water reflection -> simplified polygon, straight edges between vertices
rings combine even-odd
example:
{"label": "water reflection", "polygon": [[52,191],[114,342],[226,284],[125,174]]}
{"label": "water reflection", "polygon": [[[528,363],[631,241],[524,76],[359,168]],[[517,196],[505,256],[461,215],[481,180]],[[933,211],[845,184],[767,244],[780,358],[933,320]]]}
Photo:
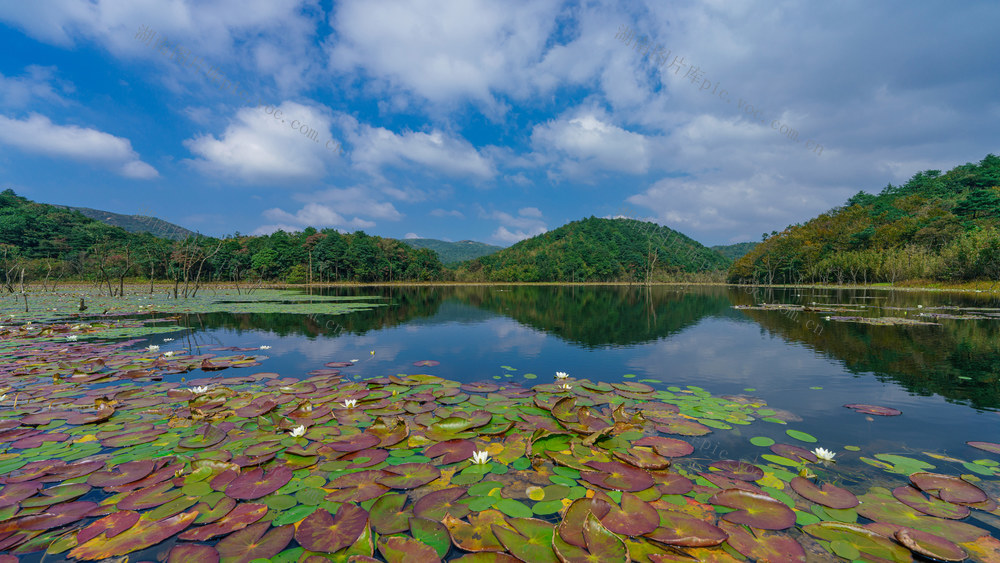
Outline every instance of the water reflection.
{"label": "water reflection", "polygon": [[732,382],[731,391],[766,376],[767,386],[776,390],[800,383],[803,376],[819,379],[848,374],[899,383],[907,392],[922,396],[936,395],[981,409],[999,408],[1000,320],[940,320],[941,326],[874,326],[824,320],[825,313],[736,310],[733,306],[767,303],[864,305],[871,314],[900,316],[899,308],[944,306],[991,307],[997,303],[990,296],[872,290],[828,290],[723,287],[551,286],[451,286],[447,287],[379,287],[329,288],[321,292],[336,295],[378,295],[387,306],[343,316],[321,315],[208,314],[185,316],[184,323],[207,334],[217,330],[251,334],[268,332],[279,338],[304,337],[304,342],[286,344],[301,355],[295,369],[309,362],[351,359],[379,347],[372,368],[404,370],[410,362],[432,356],[449,359],[453,372],[442,366],[442,376],[469,379],[496,376],[497,367],[515,358],[542,360],[534,371],[565,369],[583,364],[592,379],[619,379],[626,370],[666,382]]}

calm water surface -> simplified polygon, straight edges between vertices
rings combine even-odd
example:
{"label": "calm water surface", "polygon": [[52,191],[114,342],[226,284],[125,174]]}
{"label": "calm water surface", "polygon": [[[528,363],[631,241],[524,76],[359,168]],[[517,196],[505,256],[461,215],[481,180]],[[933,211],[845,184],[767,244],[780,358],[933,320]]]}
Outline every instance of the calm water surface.
{"label": "calm water surface", "polygon": [[[324,294],[377,296],[385,306],[343,316],[313,315],[201,314],[181,318],[190,331],[152,339],[164,347],[206,351],[220,346],[272,346],[262,369],[298,378],[328,362],[360,360],[342,373],[359,377],[424,373],[461,381],[509,381],[528,386],[553,381],[555,371],[567,371],[572,377],[606,381],[644,381],[657,388],[698,386],[716,395],[746,395],[763,398],[771,407],[788,411],[789,427],[815,434],[820,445],[841,452],[837,461],[850,464],[860,455],[933,451],[973,460],[986,453],[964,445],[967,440],[1000,441],[1000,318],[939,320],[941,326],[875,326],[826,320],[827,315],[891,316],[935,320],[920,314],[950,312],[935,307],[999,307],[994,296],[869,290],[749,289],[728,287],[465,287],[375,288],[330,288]],[[781,425],[759,422],[695,442],[707,455],[752,458],[763,451],[746,443],[749,436],[761,435],[790,443]],[[864,311],[836,313],[741,310],[733,307],[760,303],[839,304]],[[870,417],[842,407],[848,403],[870,403],[903,410],[899,417]],[[843,453],[843,445],[863,446],[861,454]],[[421,359],[441,362],[435,367],[414,367]]]}

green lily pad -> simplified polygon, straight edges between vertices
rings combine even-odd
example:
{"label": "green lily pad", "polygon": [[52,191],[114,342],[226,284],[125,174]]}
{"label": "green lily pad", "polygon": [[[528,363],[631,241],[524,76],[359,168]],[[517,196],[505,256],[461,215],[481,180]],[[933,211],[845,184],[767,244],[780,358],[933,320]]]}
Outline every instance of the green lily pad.
{"label": "green lily pad", "polygon": [[372,506],[369,512],[369,516],[372,527],[380,534],[385,535],[403,532],[409,529],[410,512],[402,510],[408,498],[406,494],[387,494],[378,498]]}
{"label": "green lily pad", "polygon": [[714,494],[709,500],[712,504],[737,509],[723,514],[723,519],[739,524],[743,524],[767,530],[780,530],[793,526],[796,518],[794,512],[784,504],[764,494],[736,489],[729,489]]}
{"label": "green lily pad", "polygon": [[881,535],[856,524],[833,522],[822,522],[803,526],[803,531],[817,538],[832,542],[837,540],[844,542],[858,550],[861,555],[887,561],[903,563],[913,561],[910,552],[906,548]]}
{"label": "green lily pad", "polygon": [[808,433],[792,429],[786,429],[786,434],[791,437],[800,441],[811,443],[814,443],[818,441],[815,437]]}
{"label": "green lily pad", "polygon": [[378,542],[378,550],[388,563],[436,563],[441,560],[434,548],[416,539],[402,536],[381,537]]}
{"label": "green lily pad", "polygon": [[450,549],[451,545],[451,538],[448,529],[438,521],[419,517],[413,517],[409,519],[410,531],[413,537],[430,546],[434,549],[439,558],[444,558]]}
{"label": "green lily pad", "polygon": [[493,526],[492,530],[496,536],[511,554],[524,561],[543,563],[555,563],[559,561],[554,552],[552,546],[554,527],[551,523],[532,518],[510,518],[506,521],[511,527]]}

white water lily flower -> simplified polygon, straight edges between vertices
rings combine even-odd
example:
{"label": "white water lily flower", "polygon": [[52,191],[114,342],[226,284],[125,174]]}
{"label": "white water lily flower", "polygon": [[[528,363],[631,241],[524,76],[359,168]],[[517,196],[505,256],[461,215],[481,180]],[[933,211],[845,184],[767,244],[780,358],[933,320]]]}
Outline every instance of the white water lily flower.
{"label": "white water lily flower", "polygon": [[197,394],[203,394],[207,392],[209,390],[209,386],[197,386],[189,388],[189,389],[192,393]]}
{"label": "white water lily flower", "polygon": [[555,378],[558,379],[567,379],[569,376],[569,374],[565,372],[558,371],[557,373],[556,371]]}
{"label": "white water lily flower", "polygon": [[271,349],[271,346],[266,345],[262,345],[258,348],[261,350],[266,350]]}
{"label": "white water lily flower", "polygon": [[67,341],[77,341],[78,339],[78,335],[70,335],[66,337]]}
{"label": "white water lily flower", "polygon": [[565,383],[561,385],[560,388],[567,391],[572,389],[572,385],[568,384]]}
{"label": "white water lily flower", "polygon": [[303,425],[299,425],[290,431],[290,435],[295,438],[302,437],[305,433],[305,428]]}
{"label": "white water lily flower", "polygon": [[168,351],[163,354],[166,357],[171,357],[176,353],[173,351]]}
{"label": "white water lily flower", "polygon": [[475,451],[470,459],[473,464],[481,465],[488,463],[489,456],[487,451],[480,451]]}
{"label": "white water lily flower", "polygon": [[349,361],[352,363],[356,363],[360,361],[359,359],[353,359]]}
{"label": "white water lily flower", "polygon": [[148,351],[153,352],[159,351],[159,348],[161,348],[157,345],[149,345],[147,348]]}
{"label": "white water lily flower", "polygon": [[6,396],[6,394],[2,394],[1,396],[0,394],[0,401],[1,401],[5,400]]}
{"label": "white water lily flower", "polygon": [[346,399],[342,405],[345,408],[350,409],[356,407],[357,403],[357,399]]}
{"label": "white water lily flower", "polygon": [[821,447],[818,447],[811,452],[820,460],[825,461],[833,461],[836,454],[834,452]]}

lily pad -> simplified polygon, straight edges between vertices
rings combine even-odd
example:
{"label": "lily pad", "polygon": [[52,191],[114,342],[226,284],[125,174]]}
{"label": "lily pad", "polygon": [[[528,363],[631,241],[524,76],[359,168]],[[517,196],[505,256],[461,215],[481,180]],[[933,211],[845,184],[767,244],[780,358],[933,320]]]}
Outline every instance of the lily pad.
{"label": "lily pad", "polygon": [[523,561],[542,563],[558,563],[558,559],[555,554],[552,546],[554,527],[551,523],[532,518],[511,518],[507,520],[510,527],[498,526],[493,526],[492,530],[496,536],[511,554]]}
{"label": "lily pad", "polygon": [[944,501],[932,496],[927,497],[918,489],[912,486],[906,485],[892,489],[892,495],[901,502],[925,514],[942,518],[953,519],[962,519],[970,515],[970,509],[966,506]]}
{"label": "lily pad", "polygon": [[725,541],[728,535],[725,531],[711,523],[697,517],[677,511],[669,510],[662,510],[658,512],[660,517],[659,526],[652,532],[645,535],[650,538],[665,544],[686,547],[707,547],[719,545]]}
{"label": "lily pad", "polygon": [[900,543],[915,553],[929,558],[933,560],[958,562],[966,560],[968,553],[959,546],[945,538],[917,530],[904,529],[896,532],[895,537]]}
{"label": "lily pad", "polygon": [[709,500],[712,504],[737,509],[722,515],[724,519],[738,524],[742,524],[768,530],[780,530],[794,526],[796,517],[795,513],[783,503],[764,494],[736,489],[729,489],[714,494]]}
{"label": "lily pad", "polygon": [[439,558],[444,558],[451,548],[451,538],[448,529],[438,521],[425,518],[415,517],[410,519],[410,532],[413,537],[430,546],[434,549]]}
{"label": "lily pad", "polygon": [[749,528],[723,521],[719,525],[728,536],[726,544],[748,558],[757,561],[772,563],[804,563],[807,559],[805,551],[802,546],[794,538],[784,534]]}
{"label": "lily pad", "polygon": [[432,547],[416,539],[402,536],[379,538],[378,545],[379,551],[388,563],[438,563],[441,559]]}
{"label": "lily pad", "polygon": [[295,532],[295,538],[306,550],[333,553],[351,545],[362,535],[368,527],[368,512],[361,508],[350,504],[343,504],[337,510],[336,516],[332,516],[327,510],[321,508],[312,513],[301,522]]}
{"label": "lily pad", "polygon": [[830,508],[839,509],[853,508],[859,504],[857,497],[848,490],[838,487],[829,483],[824,483],[821,488],[811,481],[802,477],[796,477],[791,480],[790,485],[798,494],[811,501]]}
{"label": "lily pad", "polygon": [[654,485],[653,477],[647,472],[630,465],[619,462],[589,462],[585,465],[595,470],[582,472],[581,477],[585,480],[606,489],[632,492],[644,490]]}
{"label": "lily pad", "polygon": [[447,513],[455,518],[460,519],[469,514],[470,510],[466,504],[457,501],[466,495],[466,489],[458,486],[428,493],[414,504],[413,509],[414,514],[419,517],[437,521],[441,521]]}
{"label": "lily pad", "polygon": [[764,477],[764,471],[758,467],[752,464],[736,460],[724,460],[715,462],[708,466],[714,468],[722,475],[731,479],[735,479],[743,481],[756,481]]}
{"label": "lily pad", "polygon": [[936,496],[942,500],[949,502],[966,504],[982,502],[988,499],[986,494],[976,486],[957,477],[947,475],[923,472],[910,475],[911,482],[920,489]]}
{"label": "lily pad", "polygon": [[893,408],[866,404],[846,404],[843,406],[861,413],[880,416],[897,416],[902,414],[902,411]]}
{"label": "lily pad", "polygon": [[289,482],[293,475],[292,470],[285,466],[279,466],[266,473],[263,469],[257,468],[241,475],[229,483],[225,490],[226,495],[236,500],[254,500],[275,492]]}
{"label": "lily pad", "polygon": [[410,516],[409,511],[402,511],[408,497],[404,494],[387,494],[378,498],[372,506],[369,515],[371,524],[375,531],[383,535],[398,533],[408,530]]}
{"label": "lily pad", "polygon": [[486,510],[469,516],[469,522],[455,518],[449,514],[444,517],[442,522],[447,528],[455,546],[466,551],[478,552],[483,551],[504,551],[504,547],[493,533],[492,529],[493,525],[508,526],[502,513],[496,510]]}
{"label": "lily pad", "polygon": [[694,446],[688,442],[681,440],[667,437],[651,436],[646,436],[632,443],[636,446],[651,446],[659,454],[666,457],[682,457],[691,454],[694,450]]}
{"label": "lily pad", "polygon": [[996,454],[1000,455],[1000,443],[987,442],[979,441],[968,441],[967,444],[978,449],[990,452]]}
{"label": "lily pad", "polygon": [[831,542],[839,540],[848,544],[857,549],[860,554],[870,559],[878,558],[885,561],[904,563],[912,561],[910,553],[906,548],[879,534],[855,524],[836,522],[822,522],[804,526],[803,531],[817,538]]}
{"label": "lily pad", "polygon": [[378,479],[378,483],[394,489],[413,489],[431,482],[437,479],[441,474],[440,470],[436,467],[427,463],[406,463],[388,467],[383,470],[383,476]]}
{"label": "lily pad", "polygon": [[659,526],[660,518],[655,508],[635,495],[627,492],[621,494],[620,506],[604,493],[597,492],[593,498],[602,500],[608,504],[610,509],[600,520],[605,527],[615,533],[630,536],[640,536],[650,533]]}
{"label": "lily pad", "polygon": [[215,547],[226,563],[248,563],[256,559],[270,559],[286,548],[295,534],[294,526],[288,525],[271,528],[271,522],[260,522],[233,533],[219,541]]}
{"label": "lily pad", "polygon": [[121,556],[136,551],[155,545],[187,528],[197,518],[197,512],[192,511],[183,513],[161,520],[150,520],[142,517],[131,527],[127,530],[110,538],[99,536],[75,547],[69,552],[69,556],[81,560],[95,560]]}
{"label": "lily pad", "polygon": [[243,503],[238,505],[224,517],[213,523],[186,531],[178,537],[187,541],[202,541],[243,529],[264,517],[268,510],[267,505],[252,503]]}

